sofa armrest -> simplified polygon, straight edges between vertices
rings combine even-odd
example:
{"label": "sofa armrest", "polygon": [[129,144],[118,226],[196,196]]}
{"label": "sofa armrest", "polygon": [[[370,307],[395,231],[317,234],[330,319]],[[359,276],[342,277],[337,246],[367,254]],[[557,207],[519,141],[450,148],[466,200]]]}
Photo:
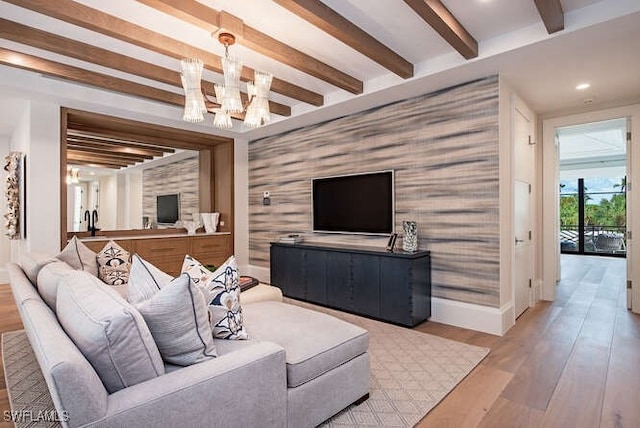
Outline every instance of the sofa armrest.
{"label": "sofa armrest", "polygon": [[[103,418],[88,425],[98,427],[146,426],[223,427],[286,427],[286,406],[287,394],[285,353],[282,347],[269,342],[260,342],[206,362],[186,367],[139,384],[123,389],[109,396],[107,412]],[[69,415],[72,425],[73,415]]]}

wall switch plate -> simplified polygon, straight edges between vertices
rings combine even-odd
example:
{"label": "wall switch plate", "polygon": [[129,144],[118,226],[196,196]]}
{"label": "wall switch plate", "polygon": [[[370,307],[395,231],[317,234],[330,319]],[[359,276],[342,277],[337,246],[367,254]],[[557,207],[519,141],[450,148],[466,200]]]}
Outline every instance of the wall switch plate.
{"label": "wall switch plate", "polygon": [[264,197],[263,200],[263,205],[266,206],[270,205],[270,201],[271,202],[269,197]]}
{"label": "wall switch plate", "polygon": [[270,192],[268,191],[264,191],[263,194],[263,198],[269,198],[270,196]]}

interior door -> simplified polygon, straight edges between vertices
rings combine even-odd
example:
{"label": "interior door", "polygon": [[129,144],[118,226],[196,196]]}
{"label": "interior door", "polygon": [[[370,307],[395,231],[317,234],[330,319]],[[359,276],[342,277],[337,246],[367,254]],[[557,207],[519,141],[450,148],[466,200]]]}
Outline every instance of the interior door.
{"label": "interior door", "polygon": [[531,229],[531,196],[529,183],[516,179],[514,200],[515,208],[515,220],[514,224],[515,240],[515,263],[516,267],[515,274],[514,300],[515,316],[518,317],[529,307],[531,299],[531,285],[533,269],[532,269],[533,247],[530,233]]}
{"label": "interior door", "polygon": [[513,279],[513,298],[514,314],[516,318],[520,315],[529,307],[533,300],[532,292],[535,254],[534,248],[533,231],[534,222],[532,196],[532,185],[535,179],[535,143],[533,139],[533,116],[529,110],[516,104],[513,115],[514,182],[514,233],[515,241]]}

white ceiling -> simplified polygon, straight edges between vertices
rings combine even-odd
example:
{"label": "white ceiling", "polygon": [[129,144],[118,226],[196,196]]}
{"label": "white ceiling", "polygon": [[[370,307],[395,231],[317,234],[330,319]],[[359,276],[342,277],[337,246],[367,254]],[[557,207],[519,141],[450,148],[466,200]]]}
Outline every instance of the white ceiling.
{"label": "white ceiling", "polygon": [[[275,116],[271,125],[255,130],[246,130],[237,122],[232,131],[220,132],[208,125],[189,125],[182,122],[179,108],[117,95],[48,78],[0,65],[0,135],[9,133],[15,121],[16,101],[22,98],[43,98],[66,105],[100,111],[222,135],[253,139],[435,90],[474,78],[499,73],[536,112],[548,116],[561,111],[588,109],[640,101],[640,11],[640,0],[561,0],[565,13],[565,30],[548,35],[532,0],[443,0],[443,2],[479,43],[479,57],[468,61],[455,51],[402,2],[395,0],[322,0],[329,6],[414,64],[414,77],[406,81],[269,0],[200,0],[207,6],[232,13],[261,31],[363,81],[365,93],[357,96],[238,45],[231,47],[233,54],[242,57],[246,66],[271,72],[278,77],[324,95],[325,106],[318,108],[272,93],[270,99],[292,106],[292,117]],[[220,55],[224,49],[207,32],[131,0],[81,0],[79,2]],[[79,27],[0,1],[0,15],[4,18],[86,42],[175,70],[179,69],[179,61]],[[1,39],[0,46],[177,92],[182,91],[166,85]],[[591,88],[583,92],[576,91],[574,86],[583,81],[590,82]],[[206,71],[206,80],[220,81],[222,76]]]}

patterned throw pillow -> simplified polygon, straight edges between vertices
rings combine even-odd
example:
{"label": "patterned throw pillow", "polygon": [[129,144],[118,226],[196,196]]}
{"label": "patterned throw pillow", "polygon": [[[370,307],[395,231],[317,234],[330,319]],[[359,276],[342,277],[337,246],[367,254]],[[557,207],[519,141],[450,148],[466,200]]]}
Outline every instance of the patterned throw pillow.
{"label": "patterned throw pillow", "polygon": [[130,253],[113,241],[109,241],[101,251],[97,254],[98,270],[98,275],[101,280],[107,284],[114,286],[127,284],[129,279],[130,263],[129,261]]}
{"label": "patterned throw pillow", "polygon": [[187,255],[182,266],[182,272],[187,273],[202,291],[209,306],[210,319],[214,338],[242,340],[249,338],[243,324],[242,310],[240,304],[240,288],[238,282],[239,278],[235,256],[231,256],[225,263],[212,273],[191,256]]}
{"label": "patterned throw pillow", "polygon": [[186,366],[215,358],[217,354],[210,325],[208,308],[200,288],[185,274],[173,279],[137,255],[134,255],[128,287],[129,300],[141,314],[148,326],[164,361],[177,365]]}
{"label": "patterned throw pillow", "polygon": [[75,270],[79,270],[86,271],[94,276],[98,277],[98,270],[96,258],[96,254],[74,236],[67,245],[56,257],[58,259],[65,262]]}

